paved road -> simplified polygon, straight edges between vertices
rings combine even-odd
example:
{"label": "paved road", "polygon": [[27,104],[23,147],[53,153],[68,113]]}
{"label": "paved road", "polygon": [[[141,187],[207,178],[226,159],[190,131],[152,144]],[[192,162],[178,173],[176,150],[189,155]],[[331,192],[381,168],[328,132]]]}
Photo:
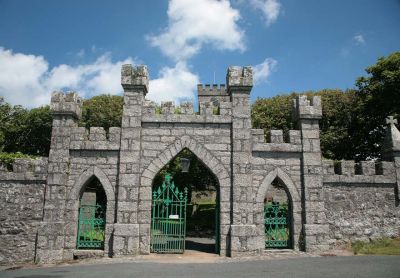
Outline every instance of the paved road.
{"label": "paved road", "polygon": [[353,277],[390,278],[400,278],[400,256],[355,256],[353,257],[327,257],[287,259],[256,261],[234,262],[208,264],[192,264],[188,263],[174,264],[141,262],[114,264],[92,265],[74,265],[59,267],[0,271],[0,277],[29,278],[34,278],[93,277],[97,278],[104,277],[128,277],[132,278],[139,277],[158,277],[162,278],[169,277],[177,277],[181,278],[192,277],[212,278],[225,277],[269,277],[278,278],[282,277],[311,278],[315,277],[322,278],[349,278]]}

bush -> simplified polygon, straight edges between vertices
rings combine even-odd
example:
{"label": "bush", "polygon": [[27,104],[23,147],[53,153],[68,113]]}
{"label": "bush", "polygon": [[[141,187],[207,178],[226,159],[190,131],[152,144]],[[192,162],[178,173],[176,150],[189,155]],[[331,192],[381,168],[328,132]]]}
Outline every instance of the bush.
{"label": "bush", "polygon": [[29,158],[33,159],[37,157],[32,155],[23,154],[20,152],[12,153],[0,152],[0,161],[7,169],[11,171],[12,169],[12,165],[17,158]]}

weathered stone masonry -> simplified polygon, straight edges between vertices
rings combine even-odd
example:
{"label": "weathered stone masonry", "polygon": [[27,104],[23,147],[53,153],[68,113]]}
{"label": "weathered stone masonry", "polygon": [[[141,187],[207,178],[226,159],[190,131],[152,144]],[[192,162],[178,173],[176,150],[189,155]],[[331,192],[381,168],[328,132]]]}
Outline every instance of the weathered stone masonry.
{"label": "weathered stone masonry", "polygon": [[385,160],[380,163],[343,161],[337,165],[321,157],[318,120],[323,116],[320,98],[314,97],[310,102],[304,95],[294,99],[293,116],[298,128],[285,134],[280,130],[270,130],[266,141],[264,130],[252,129],[250,115],[250,94],[252,87],[252,69],[248,67],[229,67],[226,85],[199,85],[199,112],[195,114],[192,103],[183,103],[177,108],[170,102],[161,104],[161,114],[157,112],[155,104],[145,98],[148,91],[148,74],[146,66],[123,65],[121,83],[124,90],[124,104],[121,128],[113,127],[106,132],[103,128],[93,127],[89,130],[77,126],[81,114],[82,101],[76,93],[53,93],[51,100],[53,125],[49,158],[31,161],[21,159],[14,162],[14,172],[0,170],[0,263],[31,261],[50,262],[72,259],[76,253],[79,200],[85,187],[95,176],[103,186],[107,201],[104,256],[122,256],[150,253],[151,195],[153,179],[160,170],[183,149],[188,148],[207,166],[219,182],[219,251],[222,256],[261,255],[265,250],[264,200],[274,181],[279,180],[283,185],[290,201],[292,249],[319,252],[356,239],[367,239],[385,236],[398,236],[400,224],[399,196],[400,172],[400,133],[394,125],[395,119],[388,119],[388,133],[383,152]]}

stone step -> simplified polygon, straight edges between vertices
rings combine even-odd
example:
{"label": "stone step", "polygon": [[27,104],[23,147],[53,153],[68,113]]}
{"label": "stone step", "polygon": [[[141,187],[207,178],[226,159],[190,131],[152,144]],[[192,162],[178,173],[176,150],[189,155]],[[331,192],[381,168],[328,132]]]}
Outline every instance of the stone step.
{"label": "stone step", "polygon": [[95,258],[103,258],[105,253],[104,250],[74,250],[73,255],[74,259],[78,259],[78,260],[82,259]]}

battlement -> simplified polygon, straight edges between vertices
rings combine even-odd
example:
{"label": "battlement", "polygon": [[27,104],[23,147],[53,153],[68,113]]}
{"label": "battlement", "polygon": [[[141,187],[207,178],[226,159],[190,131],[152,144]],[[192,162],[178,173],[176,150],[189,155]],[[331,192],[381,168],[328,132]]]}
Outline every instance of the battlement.
{"label": "battlement", "polygon": [[253,151],[279,152],[301,152],[302,143],[301,138],[301,134],[299,130],[289,130],[287,136],[284,136],[283,130],[270,130],[266,135],[263,129],[251,129]]}
{"label": "battlement", "polygon": [[395,167],[394,163],[385,161],[380,162],[370,161],[363,161],[356,163],[353,161],[345,160],[339,161],[327,160],[323,160],[323,168],[324,182],[329,183],[352,183],[356,184],[371,183],[396,183]]}
{"label": "battlement", "polygon": [[19,158],[15,159],[12,165],[12,171],[9,171],[4,164],[0,164],[0,180],[4,180],[27,181],[32,181],[36,180],[45,181],[47,176],[48,157],[41,157],[35,159]]}
{"label": "battlement", "polygon": [[82,106],[83,102],[81,96],[80,98],[76,92],[63,93],[63,92],[56,91],[52,93],[51,100],[50,108],[53,115],[70,115],[77,119],[80,119],[82,112]]}
{"label": "battlement", "polygon": [[135,90],[136,89],[140,89],[144,90],[145,95],[148,91],[149,77],[147,66],[145,65],[132,66],[131,64],[126,64],[122,66],[121,71],[121,84],[125,91]]}
{"label": "battlement", "polygon": [[118,127],[110,127],[107,138],[107,133],[103,127],[91,127],[89,130],[84,127],[75,127],[77,128],[72,128],[71,133],[70,149],[73,150],[119,150],[120,146],[120,139],[121,129]]}
{"label": "battlement", "polygon": [[228,95],[226,86],[224,85],[226,84],[219,84],[221,85],[215,84],[212,85],[208,84],[198,84],[197,87],[198,95],[201,96],[226,96]]}
{"label": "battlement", "polygon": [[239,67],[241,66],[230,66],[227,71],[226,82],[226,83],[228,87],[228,94],[238,90],[245,91],[249,93],[253,85],[253,71],[251,66]]}
{"label": "battlement", "polygon": [[322,117],[322,109],[321,98],[318,96],[313,96],[312,101],[308,100],[307,96],[303,95],[298,95],[293,101],[293,117],[295,120],[304,119],[321,119]]}
{"label": "battlement", "polygon": [[193,104],[189,102],[185,102],[178,106],[177,106],[172,102],[162,102],[160,107],[157,107],[157,104],[151,101],[146,101],[143,106],[142,115],[142,122],[183,122],[206,123],[231,123],[231,116],[232,104],[229,102],[221,102],[216,105],[212,102],[199,102],[199,113],[194,113]]}

